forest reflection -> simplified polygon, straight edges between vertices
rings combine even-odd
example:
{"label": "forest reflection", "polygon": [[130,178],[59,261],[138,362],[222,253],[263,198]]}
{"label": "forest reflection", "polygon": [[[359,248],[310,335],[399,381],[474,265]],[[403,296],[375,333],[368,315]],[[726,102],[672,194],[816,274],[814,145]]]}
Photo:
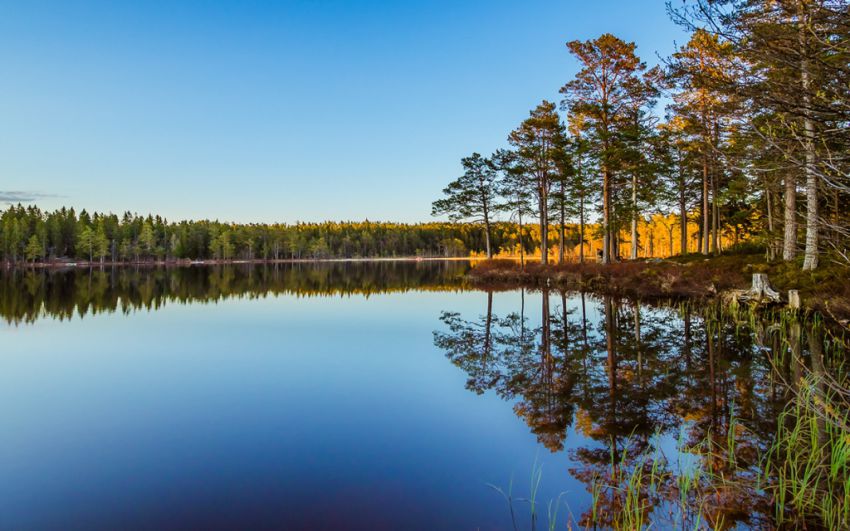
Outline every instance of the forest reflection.
{"label": "forest reflection", "polygon": [[138,309],[156,309],[167,303],[208,303],[236,297],[256,298],[285,294],[308,297],[347,296],[423,290],[458,290],[463,288],[463,278],[469,267],[467,261],[377,261],[373,262],[287,262],[257,265],[245,264],[173,267],[127,267],[48,269],[18,269],[0,270],[0,315],[9,324],[31,323],[44,316],[62,320],[105,312],[129,313]]}
{"label": "forest reflection", "polygon": [[[705,470],[746,475],[758,474],[758,458],[772,443],[778,416],[789,398],[789,388],[802,379],[803,372],[822,373],[832,365],[824,354],[823,339],[814,332],[804,334],[800,323],[783,326],[748,321],[717,306],[650,306],[637,301],[543,289],[534,293],[521,292],[518,309],[499,318],[493,311],[494,298],[503,294],[488,292],[482,314],[475,318],[448,311],[439,316],[444,326],[434,333],[435,345],[444,351],[448,359],[468,375],[467,388],[477,393],[493,392],[509,403],[542,445],[554,452],[567,451],[572,464],[569,473],[597,495],[595,519],[587,512],[582,517],[582,526],[600,522],[600,515],[621,513],[623,499],[617,486],[623,479],[620,469],[644,464],[645,456],[661,450],[665,440],[677,448],[734,448],[734,456],[711,453],[698,454]],[[701,518],[728,526],[739,520],[753,524],[768,518],[772,509],[752,499],[728,495],[701,515],[690,515],[694,522]],[[565,445],[571,432],[579,439]],[[807,337],[810,348],[803,348]],[[667,454],[668,461],[678,457]]]}

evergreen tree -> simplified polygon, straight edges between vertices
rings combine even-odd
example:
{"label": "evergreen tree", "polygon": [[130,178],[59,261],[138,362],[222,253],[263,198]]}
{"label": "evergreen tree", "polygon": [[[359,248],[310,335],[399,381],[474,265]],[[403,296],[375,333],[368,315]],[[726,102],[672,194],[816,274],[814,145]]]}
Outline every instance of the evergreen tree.
{"label": "evergreen tree", "polygon": [[145,221],[142,225],[138,238],[138,246],[145,257],[150,257],[154,256],[157,246],[156,238],[155,236],[153,227],[150,221]]}
{"label": "evergreen tree", "polygon": [[573,161],[573,172],[569,184],[569,188],[572,192],[573,206],[572,213],[578,217],[579,223],[579,263],[585,263],[585,251],[587,216],[587,205],[591,204],[595,197],[597,189],[595,180],[591,178],[593,159],[590,152],[591,146],[587,139],[588,123],[582,114],[573,112],[569,115],[568,126],[570,141],[571,157]]}
{"label": "evergreen tree", "polygon": [[525,266],[526,241],[524,237],[524,221],[535,213],[533,205],[534,187],[527,170],[522,164],[516,151],[502,149],[495,152],[492,159],[499,173],[499,179],[497,185],[497,190],[502,199],[499,207],[500,211],[507,212],[511,220],[517,222],[516,241],[512,247],[519,249],[521,267]]}
{"label": "evergreen tree", "polygon": [[529,181],[533,185],[539,218],[541,261],[544,265],[548,263],[549,200],[553,184],[564,173],[566,141],[564,127],[553,103],[545,100],[530,112],[530,116],[515,130],[510,135],[508,140],[514,148]]}
{"label": "evergreen tree", "polygon": [[485,234],[485,244],[487,258],[492,258],[492,230],[493,214],[498,208],[496,201],[496,171],[491,160],[483,157],[479,153],[474,153],[469,157],[463,158],[461,162],[464,169],[464,174],[456,180],[451,182],[443,191],[446,197],[434,202],[432,208],[432,216],[447,214],[452,221],[467,221],[479,223],[483,223]]}
{"label": "evergreen tree", "polygon": [[605,34],[596,39],[588,41],[572,41],[567,44],[568,49],[579,61],[582,67],[574,79],[561,88],[561,93],[565,95],[564,105],[572,113],[581,114],[587,122],[591,142],[598,144],[595,150],[602,175],[602,193],[603,263],[609,263],[617,255],[615,238],[618,231],[615,218],[613,199],[617,191],[615,179],[622,166],[622,149],[619,136],[628,119],[637,99],[643,94],[648,83],[639,76],[646,70],[646,66],[635,53],[636,47],[635,43],[627,43],[610,34]]}
{"label": "evergreen tree", "polygon": [[99,259],[102,264],[106,256],[109,252],[110,248],[110,243],[106,235],[104,227],[102,223],[99,223],[97,228],[92,237],[92,245],[94,253]]}
{"label": "evergreen tree", "polygon": [[82,253],[79,255],[86,258],[89,262],[93,261],[93,257],[95,249],[95,234],[89,226],[84,225],[80,231],[77,238],[76,248],[78,253]]}
{"label": "evergreen tree", "polygon": [[[671,10],[675,20],[692,30],[708,32],[733,48],[736,57],[723,66],[729,77],[727,91],[738,95],[747,102],[747,111],[739,117],[754,136],[777,155],[767,166],[781,166],[780,174],[783,184],[781,190],[766,187],[765,207],[770,208],[776,195],[784,195],[783,258],[792,259],[796,251],[797,224],[796,199],[798,186],[802,185],[806,195],[804,269],[814,269],[818,265],[822,230],[829,227],[839,248],[850,237],[841,212],[841,204],[850,192],[850,180],[846,155],[834,156],[838,152],[846,153],[850,143],[848,94],[850,90],[850,41],[847,37],[850,26],[850,6],[845,0],[748,0],[739,2],[695,0],[690,4]],[[828,193],[833,201],[822,201]],[[755,171],[764,172],[767,168],[755,167]],[[825,217],[824,206],[830,211]]]}
{"label": "evergreen tree", "polygon": [[41,241],[37,235],[33,234],[30,238],[26,246],[25,251],[25,255],[26,259],[32,263],[35,263],[36,260],[44,257],[44,249]]}

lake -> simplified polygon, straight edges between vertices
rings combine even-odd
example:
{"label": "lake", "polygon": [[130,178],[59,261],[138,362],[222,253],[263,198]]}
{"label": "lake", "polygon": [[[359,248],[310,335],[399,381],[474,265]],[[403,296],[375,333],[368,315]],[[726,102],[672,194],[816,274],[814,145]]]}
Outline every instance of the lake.
{"label": "lake", "polygon": [[[0,529],[514,529],[545,528],[556,509],[558,522],[587,519],[597,486],[620,464],[650,452],[663,453],[669,466],[689,467],[695,457],[682,448],[708,438],[737,439],[736,453],[746,470],[755,466],[754,453],[767,446],[787,397],[773,373],[766,331],[689,304],[655,306],[609,297],[552,290],[478,290],[465,283],[469,263],[424,261],[213,266],[170,268],[3,272],[0,276],[0,426]],[[722,511],[735,526],[759,526],[765,516],[732,503]],[[788,378],[819,361],[805,349],[779,371]]]}

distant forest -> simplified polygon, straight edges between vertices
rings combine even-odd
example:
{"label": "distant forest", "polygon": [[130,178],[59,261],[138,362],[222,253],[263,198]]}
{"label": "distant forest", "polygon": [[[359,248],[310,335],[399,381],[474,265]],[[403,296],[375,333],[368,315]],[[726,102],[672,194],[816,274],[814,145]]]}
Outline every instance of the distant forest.
{"label": "distant forest", "polygon": [[[486,256],[488,232],[481,222],[434,222],[414,224],[379,222],[335,222],[280,224],[237,224],[206,220],[171,222],[159,216],[126,213],[121,216],[63,208],[46,212],[35,206],[15,205],[0,213],[0,262],[30,264],[70,260],[99,263],[193,260],[308,260],[338,258],[454,257]],[[540,228],[535,225],[521,225],[512,221],[493,221],[490,227],[491,244],[497,256],[539,255],[541,247]],[[641,238],[648,243],[639,256],[670,256],[680,245],[676,217],[656,214],[639,227]],[[564,252],[573,261],[581,256],[579,224],[569,223],[565,226]],[[594,255],[602,248],[599,225],[587,225],[584,246],[585,254]],[[737,227],[738,233],[726,230],[719,241],[724,248],[740,241],[747,236],[746,228]],[[686,249],[698,250],[698,226],[690,222],[687,232]],[[560,249],[560,242],[553,240],[549,249]],[[552,240],[556,227],[551,226],[548,237]]]}
{"label": "distant forest", "polygon": [[[34,206],[24,207],[18,204],[0,214],[0,258],[8,263],[33,262],[67,259],[94,262],[141,262],[159,260],[270,260],[348,258],[382,258],[419,256],[462,257],[484,249],[484,234],[480,227],[470,224],[438,222],[407,224],[365,221],[282,224],[235,224],[209,220],[171,222],[159,216],[123,215],[92,213],[66,208],[45,212]],[[499,223],[493,230],[495,241],[508,240],[513,226]]]}

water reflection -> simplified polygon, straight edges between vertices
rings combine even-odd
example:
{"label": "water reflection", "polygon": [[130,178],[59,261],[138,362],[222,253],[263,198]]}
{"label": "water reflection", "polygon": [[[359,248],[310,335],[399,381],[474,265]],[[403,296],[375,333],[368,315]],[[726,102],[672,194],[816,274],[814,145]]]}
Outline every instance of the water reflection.
{"label": "water reflection", "polygon": [[[780,430],[794,428],[796,418],[781,413],[796,389],[810,388],[819,401],[847,379],[808,380],[813,375],[835,374],[843,359],[820,329],[796,320],[756,319],[712,306],[659,306],[610,297],[550,290],[493,292],[465,290],[466,262],[384,262],[249,266],[0,272],[0,315],[11,324],[165,306],[288,295],[210,308],[166,307],[160,312],[24,327],[5,336],[0,420],[8,436],[0,446],[2,528],[44,528],[82,510],[106,523],[81,527],[115,528],[102,507],[154,507],[165,491],[198,528],[209,528],[221,499],[233,500],[232,485],[240,496],[228,510],[233,522],[284,522],[283,528],[503,528],[509,523],[497,498],[484,485],[528,470],[511,468],[517,459],[529,465],[539,449],[556,467],[547,468],[540,499],[550,499],[566,488],[575,528],[594,524],[636,529],[618,520],[630,505],[623,487],[637,471],[657,466],[657,482],[637,495],[655,529],[742,526],[775,527],[774,479],[762,476],[762,458]],[[682,468],[698,463],[703,471],[700,488],[686,495],[697,502],[677,512]],[[138,528],[161,528],[169,516],[140,508]],[[840,439],[826,439],[828,417],[812,416],[812,435],[824,446]],[[366,297],[388,292],[411,292],[400,296]],[[434,336],[434,317],[446,307]],[[846,470],[829,481],[846,481]]]}
{"label": "water reflection", "polygon": [[[807,371],[821,374],[838,361],[824,359],[823,341],[816,329],[804,335],[799,321],[783,326],[761,322],[754,324],[715,306],[699,307],[683,304],[670,307],[649,306],[638,301],[545,290],[530,295],[522,292],[518,310],[501,317],[494,313],[494,293],[488,293],[485,312],[476,318],[446,311],[439,316],[445,328],[434,332],[435,343],[453,363],[468,375],[467,388],[479,394],[491,391],[509,403],[542,445],[552,452],[563,451],[568,433],[580,439],[567,444],[571,464],[569,474],[583,483],[596,500],[594,519],[588,502],[578,524],[613,525],[625,502],[621,485],[628,472],[647,464],[646,456],[664,450],[664,458],[654,465],[673,468],[687,450],[701,445],[700,463],[708,473],[747,476],[751,479],[760,474],[758,456],[765,454],[777,430],[776,420],[795,385]],[[758,526],[770,520],[773,510],[765,500],[731,492],[718,494],[713,506],[704,508],[704,514],[678,514],[678,524],[703,520],[723,528],[742,522]],[[647,506],[645,511],[667,512],[663,498]]]}
{"label": "water reflection", "polygon": [[264,297],[268,295],[294,294],[303,297],[361,295],[418,290],[455,290],[463,288],[463,277],[470,265],[466,261],[381,261],[365,262],[280,263],[264,265],[244,265],[143,268],[121,267],[54,270],[0,270],[0,316],[8,323],[30,323],[45,315],[60,319],[102,312],[128,312],[138,309],[157,309],[168,302],[191,303],[207,303],[234,297]]}

